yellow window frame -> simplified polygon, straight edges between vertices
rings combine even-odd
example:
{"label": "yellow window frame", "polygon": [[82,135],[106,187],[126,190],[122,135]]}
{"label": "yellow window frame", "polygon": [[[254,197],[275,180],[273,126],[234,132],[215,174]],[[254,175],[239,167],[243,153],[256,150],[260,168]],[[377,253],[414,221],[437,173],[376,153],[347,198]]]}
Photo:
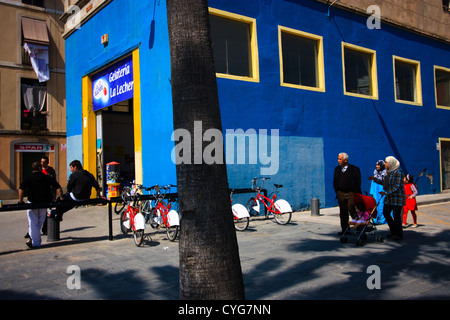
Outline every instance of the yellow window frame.
{"label": "yellow window frame", "polygon": [[[393,66],[394,84],[395,102],[400,103],[414,105],[421,106],[423,105],[422,96],[422,85],[421,78],[420,61],[413,60],[397,56],[393,56]],[[412,65],[415,67],[415,101],[402,100],[397,98],[397,91],[395,67],[397,61]]]}
{"label": "yellow window frame", "polygon": [[[323,37],[313,34],[279,25],[278,28],[279,53],[280,69],[280,85],[286,87],[308,90],[321,92],[325,92],[325,78],[324,65],[323,42]],[[317,68],[318,86],[314,87],[302,85],[298,85],[284,82],[283,60],[282,43],[282,34],[284,33],[294,35],[299,37],[314,40],[317,42]]]}
{"label": "yellow window frame", "polygon": [[440,191],[442,192],[444,191],[443,186],[443,171],[442,154],[442,143],[445,142],[450,142],[450,138],[445,138],[439,137],[439,145],[438,143],[439,151],[439,155],[440,173]]}
{"label": "yellow window frame", "polygon": [[450,110],[450,107],[448,106],[439,105],[438,103],[437,94],[436,77],[436,70],[438,70],[450,73],[450,68],[441,67],[441,66],[434,65],[433,76],[434,80],[435,94],[435,98],[436,108]]}
{"label": "yellow window frame", "polygon": [[213,8],[209,8],[209,14],[245,23],[250,26],[250,33],[251,41],[250,39],[251,55],[251,64],[252,64],[250,77],[233,75],[220,73],[216,73],[216,77],[221,78],[225,78],[235,80],[247,81],[254,82],[259,82],[259,62],[258,51],[257,38],[256,23],[256,19],[237,14],[232,13],[225,11]]}
{"label": "yellow window frame", "polygon": [[[378,87],[377,70],[376,55],[376,51],[374,50],[344,42],[342,42],[342,61],[343,83],[344,95],[352,96],[357,97],[375,100],[378,100],[379,95],[378,94]],[[372,94],[370,95],[361,94],[349,92],[348,93],[346,89],[345,68],[345,49],[348,49],[367,54],[369,54],[371,58],[370,80],[370,84],[372,89]]]}

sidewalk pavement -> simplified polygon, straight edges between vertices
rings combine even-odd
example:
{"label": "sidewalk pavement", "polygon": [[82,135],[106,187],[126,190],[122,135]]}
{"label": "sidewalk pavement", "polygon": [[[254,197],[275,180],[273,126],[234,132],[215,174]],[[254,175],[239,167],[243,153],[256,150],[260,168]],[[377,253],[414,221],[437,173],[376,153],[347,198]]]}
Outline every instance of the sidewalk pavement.
{"label": "sidewalk pavement", "polygon": [[[403,241],[387,240],[378,243],[370,234],[363,248],[355,245],[356,236],[350,236],[348,244],[342,244],[336,234],[339,229],[338,208],[320,209],[320,216],[312,216],[310,211],[293,213],[291,222],[285,226],[276,225],[274,219],[252,218],[248,230],[237,233],[246,294],[246,298],[252,300],[303,300],[366,299],[371,300],[386,299],[450,299],[450,277],[449,273],[450,251],[450,194],[418,196],[419,228],[405,228]],[[64,220],[61,224],[61,241],[48,242],[45,235],[41,249],[27,249],[24,237],[27,231],[26,211],[0,212],[0,299],[79,300],[110,300],[121,299],[152,300],[178,300],[178,276],[179,272],[178,241],[172,242],[168,240],[164,230],[156,231],[147,227],[148,237],[142,247],[136,247],[131,235],[124,235],[120,233],[118,215],[113,214],[113,241],[108,240],[108,211],[106,206],[92,206],[75,209],[64,215]],[[388,229],[386,225],[381,225],[377,227],[379,234],[386,236]],[[79,283],[80,289],[73,286]]]}
{"label": "sidewalk pavement", "polygon": [[[442,192],[444,193],[434,194],[419,195],[416,197],[416,201],[418,206],[434,204],[445,202],[450,202],[450,192]],[[330,208],[326,208],[320,209],[320,214],[329,215],[339,214],[339,207],[332,207]]]}

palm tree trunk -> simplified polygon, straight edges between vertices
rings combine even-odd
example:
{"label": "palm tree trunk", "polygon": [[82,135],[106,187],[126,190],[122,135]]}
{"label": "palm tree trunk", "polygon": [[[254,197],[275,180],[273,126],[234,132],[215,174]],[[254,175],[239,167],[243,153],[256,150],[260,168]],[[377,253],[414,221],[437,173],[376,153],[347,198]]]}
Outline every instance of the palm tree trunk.
{"label": "palm tree trunk", "polygon": [[[222,159],[213,164],[207,164],[197,151],[200,142],[202,154],[206,144],[202,138],[205,131],[209,129],[217,129],[222,131],[213,53],[210,38],[208,5],[206,0],[167,0],[167,7],[171,61],[171,76],[173,107],[174,129],[186,129],[190,134],[191,160],[176,165],[179,206],[182,217],[180,236],[180,299],[244,299],[244,289],[237,240],[231,211],[226,168],[223,155],[223,140],[221,136]],[[197,120],[197,125],[194,133],[194,124]],[[179,160],[180,154],[175,154]]]}

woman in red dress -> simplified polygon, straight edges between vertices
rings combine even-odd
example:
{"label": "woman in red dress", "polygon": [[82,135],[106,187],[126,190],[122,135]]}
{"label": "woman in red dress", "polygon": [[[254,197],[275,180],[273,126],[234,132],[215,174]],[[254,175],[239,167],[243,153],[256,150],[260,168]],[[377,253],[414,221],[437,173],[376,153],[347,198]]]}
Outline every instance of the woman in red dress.
{"label": "woman in red dress", "polygon": [[412,176],[408,174],[404,178],[404,185],[406,197],[406,203],[403,209],[403,227],[407,227],[407,217],[408,211],[411,211],[411,214],[413,218],[413,223],[412,227],[417,227],[417,216],[415,212],[417,209],[416,196],[418,193],[417,189],[417,185],[412,181],[414,181],[413,176]]}

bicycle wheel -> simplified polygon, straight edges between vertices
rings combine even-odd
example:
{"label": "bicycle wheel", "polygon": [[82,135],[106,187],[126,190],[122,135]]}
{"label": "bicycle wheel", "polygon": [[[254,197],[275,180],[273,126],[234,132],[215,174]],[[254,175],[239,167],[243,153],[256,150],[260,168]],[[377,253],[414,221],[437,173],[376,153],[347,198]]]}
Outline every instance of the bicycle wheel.
{"label": "bicycle wheel", "polygon": [[289,222],[291,218],[292,212],[288,212],[282,213],[277,210],[279,212],[275,213],[274,214],[274,218],[277,223],[281,225],[285,225],[285,224],[289,223]]}
{"label": "bicycle wheel", "polygon": [[249,213],[250,216],[255,216],[259,215],[259,212],[255,210],[255,207],[260,207],[259,205],[255,205],[260,201],[258,200],[257,199],[255,203],[255,197],[252,197],[248,200],[247,205],[247,209]]}
{"label": "bicycle wheel", "polygon": [[146,223],[148,220],[148,222],[153,229],[158,229],[159,227],[159,225],[157,217],[157,212],[155,211],[155,207],[154,207],[150,209],[150,213],[148,215],[148,219],[146,216]]}
{"label": "bicycle wheel", "polygon": [[246,217],[238,219],[235,216],[234,219],[234,223],[235,229],[239,231],[243,231],[247,229],[249,224],[249,217]]}
{"label": "bicycle wheel", "polygon": [[144,236],[144,231],[145,230],[142,229],[134,231],[134,241],[136,245],[138,247],[142,245]]}
{"label": "bicycle wheel", "polygon": [[146,223],[149,221],[152,211],[152,209],[151,200],[144,200],[142,203],[140,208],[140,212],[144,215]]}
{"label": "bicycle wheel", "polygon": [[114,210],[116,214],[120,214],[125,207],[126,203],[124,202],[116,202],[114,208]]}
{"label": "bicycle wheel", "polygon": [[179,230],[179,226],[172,226],[170,227],[166,226],[166,230],[167,234],[169,240],[173,242],[176,238],[178,234]]}
{"label": "bicycle wheel", "polygon": [[122,198],[122,202],[116,202],[115,207],[114,205],[114,210],[116,214],[120,214],[125,207],[127,203],[126,199],[130,196],[130,192],[129,187],[124,187],[124,188],[121,193],[120,197]]}
{"label": "bicycle wheel", "polygon": [[127,217],[126,212],[127,214],[127,210],[124,210],[120,215],[120,221],[119,219],[120,224],[120,228],[123,234],[127,234],[130,230],[131,229],[126,228],[124,224],[124,222],[131,220]]}

